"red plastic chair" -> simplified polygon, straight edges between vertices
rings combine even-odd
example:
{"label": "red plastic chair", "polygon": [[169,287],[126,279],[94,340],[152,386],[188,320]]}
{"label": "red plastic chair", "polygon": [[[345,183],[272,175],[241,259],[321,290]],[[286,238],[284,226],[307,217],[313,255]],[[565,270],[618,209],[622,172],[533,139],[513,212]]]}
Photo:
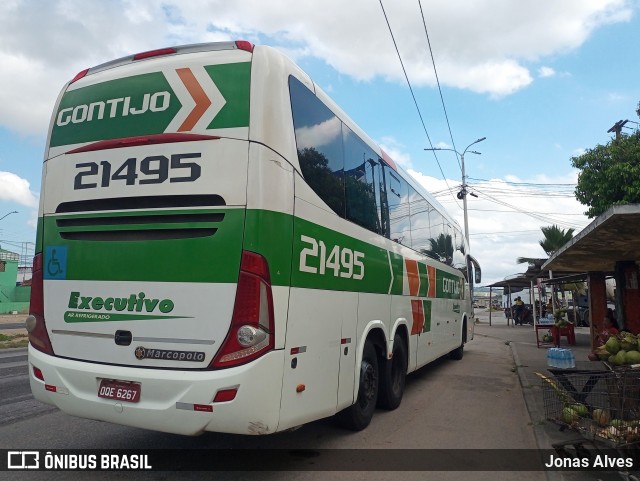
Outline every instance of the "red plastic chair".
{"label": "red plastic chair", "polygon": [[575,328],[572,323],[568,323],[565,327],[560,327],[553,326],[553,330],[552,330],[555,342],[558,347],[560,346],[560,340],[562,336],[566,336],[568,345],[576,345],[575,334]]}

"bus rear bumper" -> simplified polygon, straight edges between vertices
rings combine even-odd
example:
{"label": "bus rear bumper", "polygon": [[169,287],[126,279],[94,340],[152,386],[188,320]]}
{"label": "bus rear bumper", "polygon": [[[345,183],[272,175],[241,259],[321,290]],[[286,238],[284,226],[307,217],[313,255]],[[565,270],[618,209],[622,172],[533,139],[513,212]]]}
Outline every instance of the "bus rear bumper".
{"label": "bus rear bumper", "polygon": [[[29,345],[29,374],[31,390],[36,400],[54,405],[64,412],[71,415],[135,427],[185,435],[195,435],[208,431],[255,435],[276,432],[278,427],[282,376],[273,375],[283,369],[283,350],[273,351],[246,365],[217,371],[191,371],[148,369],[100,364],[60,358],[42,353]],[[139,402],[118,401],[97,397],[101,379],[140,382],[140,395]],[[237,388],[237,394],[233,400],[213,403],[217,391]],[[35,376],[34,368],[40,369],[44,382]]]}

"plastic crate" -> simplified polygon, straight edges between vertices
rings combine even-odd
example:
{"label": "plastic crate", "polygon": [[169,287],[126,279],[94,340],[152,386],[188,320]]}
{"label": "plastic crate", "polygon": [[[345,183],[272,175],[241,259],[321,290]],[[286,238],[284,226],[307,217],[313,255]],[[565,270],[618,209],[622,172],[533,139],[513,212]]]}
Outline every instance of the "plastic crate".
{"label": "plastic crate", "polygon": [[618,368],[611,370],[602,369],[595,367],[589,370],[575,369],[564,370],[558,369],[549,369],[551,375],[542,378],[542,384],[545,414],[545,418],[564,427],[580,432],[584,438],[595,441],[602,441],[614,447],[619,447],[640,443],[640,369]]}

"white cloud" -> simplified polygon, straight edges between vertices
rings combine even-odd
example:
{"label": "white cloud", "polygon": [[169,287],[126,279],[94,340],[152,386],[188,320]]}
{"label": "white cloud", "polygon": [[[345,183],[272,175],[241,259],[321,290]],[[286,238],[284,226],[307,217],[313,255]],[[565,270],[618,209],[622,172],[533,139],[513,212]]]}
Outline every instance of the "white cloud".
{"label": "white cloud", "polygon": [[539,77],[544,78],[546,78],[551,77],[556,75],[556,73],[554,69],[549,67],[544,66],[538,69],[538,73]]}
{"label": "white cloud", "polygon": [[28,181],[10,172],[0,171],[0,200],[15,202],[22,205],[33,208],[38,206],[38,196],[30,190],[30,185]]}
{"label": "white cloud", "polygon": [[[379,4],[368,0],[309,2],[290,0],[228,2],[224,0],[139,0],[60,0],[53,2],[3,1],[0,6],[0,103],[0,123],[17,132],[42,134],[46,129],[52,107],[60,88],[80,70],[125,55],[169,45],[244,38],[277,46],[295,58],[312,57],[322,60],[344,74],[364,81],[378,76],[404,84],[404,77]],[[422,3],[440,83],[496,97],[508,95],[530,84],[534,79],[525,63],[536,62],[546,56],[565,53],[580,46],[601,25],[629,20],[632,10],[630,0],[567,0],[547,3],[543,9],[537,0],[480,0],[471,3],[462,0]],[[414,86],[435,85],[435,78],[417,3],[385,0],[384,6],[408,73]]]}

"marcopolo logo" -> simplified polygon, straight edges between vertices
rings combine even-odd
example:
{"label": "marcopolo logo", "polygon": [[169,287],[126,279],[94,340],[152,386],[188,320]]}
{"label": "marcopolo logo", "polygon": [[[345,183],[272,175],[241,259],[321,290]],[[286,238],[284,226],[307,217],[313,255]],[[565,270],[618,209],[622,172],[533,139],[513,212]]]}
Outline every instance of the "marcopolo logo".
{"label": "marcopolo logo", "polygon": [[165,316],[157,314],[169,314],[174,310],[175,304],[171,299],[161,299],[148,298],[145,293],[131,294],[127,297],[97,297],[83,295],[79,292],[75,291],[70,293],[68,307],[75,310],[65,312],[64,316],[65,322],[115,321],[160,318],[176,318],[185,316]]}
{"label": "marcopolo logo", "polygon": [[139,345],[134,352],[135,356],[138,360],[151,359],[180,361],[201,362],[205,360],[205,353],[196,351],[177,351],[171,350],[149,349]]}

